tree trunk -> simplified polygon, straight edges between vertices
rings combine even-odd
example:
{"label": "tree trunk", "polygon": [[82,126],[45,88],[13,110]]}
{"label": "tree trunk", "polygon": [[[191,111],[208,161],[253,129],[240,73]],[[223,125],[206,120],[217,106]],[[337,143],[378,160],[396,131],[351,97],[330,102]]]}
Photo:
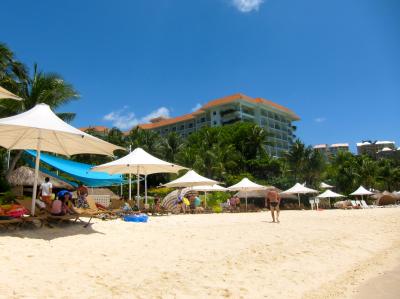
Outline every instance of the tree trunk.
{"label": "tree trunk", "polygon": [[12,160],[11,160],[9,169],[8,169],[6,173],[6,178],[8,182],[10,176],[12,172],[15,168],[22,155],[23,151],[21,150],[19,150]]}

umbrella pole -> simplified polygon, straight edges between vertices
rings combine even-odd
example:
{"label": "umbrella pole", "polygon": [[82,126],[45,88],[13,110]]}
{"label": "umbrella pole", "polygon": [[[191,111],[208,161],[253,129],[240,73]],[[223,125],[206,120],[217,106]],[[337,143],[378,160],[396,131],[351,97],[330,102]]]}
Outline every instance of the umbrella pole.
{"label": "umbrella pole", "polygon": [[35,169],[35,173],[33,189],[32,196],[32,204],[31,211],[33,217],[35,214],[35,205],[37,193],[38,178],[40,159],[41,141],[41,133],[39,130],[39,137],[38,141],[36,154]]}
{"label": "umbrella pole", "polygon": [[139,174],[139,166],[137,169],[137,201],[136,201],[138,209],[140,209],[139,198],[140,192],[139,187],[140,189]]}
{"label": "umbrella pole", "polygon": [[207,191],[205,191],[205,198],[204,205],[206,209],[207,207]]}
{"label": "umbrella pole", "polygon": [[8,150],[7,153],[7,170],[9,170],[10,166],[10,152],[12,151]]}
{"label": "umbrella pole", "polygon": [[132,199],[132,182],[131,178],[132,176],[130,172],[129,174],[129,201],[133,200]]}
{"label": "umbrella pole", "polygon": [[300,208],[300,195],[298,192],[297,197],[298,195],[298,200],[299,210]]}
{"label": "umbrella pole", "polygon": [[[129,194],[129,201],[133,200],[132,199],[132,175],[133,174],[129,173],[129,192],[128,190]],[[133,146],[129,145],[129,154],[131,151],[131,147]]]}
{"label": "umbrella pole", "polygon": [[245,203],[246,213],[247,211],[247,189],[245,192]]}
{"label": "umbrella pole", "polygon": [[148,202],[147,197],[147,175],[145,175],[145,204],[147,205]]}

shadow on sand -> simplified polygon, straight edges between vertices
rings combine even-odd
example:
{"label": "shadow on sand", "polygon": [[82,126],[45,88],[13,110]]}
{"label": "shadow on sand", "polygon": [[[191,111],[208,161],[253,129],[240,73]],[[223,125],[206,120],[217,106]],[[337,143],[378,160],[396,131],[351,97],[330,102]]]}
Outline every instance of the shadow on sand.
{"label": "shadow on sand", "polygon": [[32,224],[27,224],[22,227],[14,229],[10,229],[0,232],[0,237],[6,236],[13,237],[21,238],[38,239],[50,241],[56,239],[76,235],[104,234],[93,229],[91,224],[85,228],[84,225],[86,223],[78,222],[71,222],[66,222],[54,224],[52,222],[51,227],[45,226],[39,228]]}

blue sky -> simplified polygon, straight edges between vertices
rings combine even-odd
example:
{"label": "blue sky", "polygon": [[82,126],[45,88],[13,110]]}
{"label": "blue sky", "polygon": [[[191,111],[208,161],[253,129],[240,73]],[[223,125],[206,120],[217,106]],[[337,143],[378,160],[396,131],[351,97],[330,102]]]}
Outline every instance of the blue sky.
{"label": "blue sky", "polygon": [[353,144],[362,139],[386,139],[400,141],[399,125],[400,103],[400,0],[338,0],[332,1],[310,0],[151,0],[21,1],[4,0],[1,9],[9,13],[1,15],[0,40],[10,46],[20,59],[30,65],[37,61],[41,70],[57,72],[74,85],[81,95],[81,99],[62,109],[79,113],[74,123],[77,127],[96,124],[111,126],[115,124],[123,128],[140,121],[146,121],[151,115],[166,114],[175,116],[189,112],[195,107],[212,99],[239,92],[256,97],[264,97],[293,109],[302,119],[298,124],[298,136],[308,144],[346,142]]}

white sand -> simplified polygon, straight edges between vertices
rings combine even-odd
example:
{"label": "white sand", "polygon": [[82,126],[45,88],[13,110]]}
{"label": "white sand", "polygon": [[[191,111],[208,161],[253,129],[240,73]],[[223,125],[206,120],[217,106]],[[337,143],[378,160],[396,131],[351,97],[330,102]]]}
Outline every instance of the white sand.
{"label": "white sand", "polygon": [[148,224],[128,223],[120,221],[96,221],[90,228],[84,228],[80,225],[67,225],[52,229],[46,228],[0,233],[0,297],[9,298],[218,298],[339,298],[356,296],[360,284],[396,263],[400,254],[400,208],[345,211],[337,210],[317,212],[313,211],[282,211],[280,224],[269,223],[270,213],[168,216],[152,218]]}

